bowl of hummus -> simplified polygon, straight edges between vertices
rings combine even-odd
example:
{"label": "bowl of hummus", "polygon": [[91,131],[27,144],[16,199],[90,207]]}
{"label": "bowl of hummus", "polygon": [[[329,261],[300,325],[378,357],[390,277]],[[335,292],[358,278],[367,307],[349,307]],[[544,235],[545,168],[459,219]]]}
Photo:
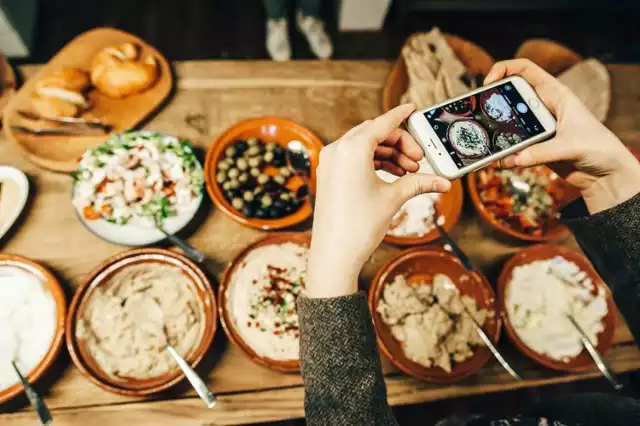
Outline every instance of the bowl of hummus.
{"label": "bowl of hummus", "polygon": [[580,333],[568,318],[569,314],[578,323],[601,354],[606,355],[613,343],[615,328],[616,309],[609,289],[583,255],[562,247],[546,245],[537,245],[524,250],[515,255],[507,262],[498,282],[498,290],[504,315],[507,334],[519,350],[540,364],[558,371],[578,372],[593,368],[593,362],[582,342]]}
{"label": "bowl of hummus", "polygon": [[297,311],[297,299],[305,290],[305,281],[310,235],[298,233],[285,233],[267,237],[247,247],[229,266],[225,272],[219,288],[219,306],[222,325],[229,338],[254,362],[280,372],[296,372],[300,370],[299,357],[299,325]]}
{"label": "bowl of hummus", "polygon": [[133,396],[149,395],[165,390],[182,380],[184,375],[168,351],[170,345],[194,368],[209,348],[216,330],[217,312],[214,294],[210,283],[201,270],[192,262],[179,254],[164,249],[135,249],[118,254],[108,259],[91,273],[74,296],[66,326],[67,345],[74,362],[81,372],[97,385],[111,392]]}
{"label": "bowl of hummus", "polygon": [[447,131],[449,140],[455,150],[462,158],[473,159],[481,158],[489,154],[489,137],[487,131],[483,128],[481,124],[476,121],[469,119],[464,119],[451,122]]}

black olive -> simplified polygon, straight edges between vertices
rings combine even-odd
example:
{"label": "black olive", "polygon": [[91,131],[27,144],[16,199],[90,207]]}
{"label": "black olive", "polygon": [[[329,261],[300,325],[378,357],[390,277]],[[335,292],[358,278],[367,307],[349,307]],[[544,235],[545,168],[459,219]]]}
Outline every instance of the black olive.
{"label": "black olive", "polygon": [[257,208],[255,212],[255,217],[258,218],[265,218],[268,216],[266,210],[262,208]]}
{"label": "black olive", "polygon": [[268,192],[274,193],[276,192],[280,192],[282,188],[282,186],[276,182],[272,180],[267,181],[263,186],[265,191]]}
{"label": "black olive", "polygon": [[224,191],[224,195],[227,200],[230,201],[236,196],[236,192],[233,190],[229,189]]}
{"label": "black olive", "polygon": [[304,185],[302,185],[296,190],[296,194],[295,195],[298,199],[302,199],[308,196],[309,190],[308,191],[308,186]]}
{"label": "black olive", "polygon": [[242,213],[245,217],[250,218],[255,216],[256,211],[252,205],[248,204],[241,209]]}
{"label": "black olive", "polygon": [[246,141],[240,140],[238,140],[234,145],[235,148],[238,153],[243,153],[248,149],[248,145]]}
{"label": "black olive", "polygon": [[276,157],[279,156],[284,156],[284,154],[285,152],[283,147],[278,145],[277,145],[273,148],[273,152]]}
{"label": "black olive", "polygon": [[278,208],[280,209],[284,209],[288,203],[280,199],[275,199],[273,202],[273,206]]}
{"label": "black olive", "polygon": [[283,210],[274,206],[273,206],[269,208],[268,213],[270,218],[279,218],[283,216]]}
{"label": "black olive", "polygon": [[284,210],[285,214],[289,215],[290,214],[297,210],[295,206],[293,204],[289,203],[287,203],[284,208]]}
{"label": "black olive", "polygon": [[286,160],[284,156],[275,156],[272,162],[272,165],[279,168],[287,166],[286,165]]}

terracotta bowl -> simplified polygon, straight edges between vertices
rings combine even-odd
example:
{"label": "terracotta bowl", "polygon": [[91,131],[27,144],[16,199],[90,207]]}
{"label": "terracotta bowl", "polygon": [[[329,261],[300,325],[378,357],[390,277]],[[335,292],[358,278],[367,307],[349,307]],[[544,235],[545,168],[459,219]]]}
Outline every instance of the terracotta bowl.
{"label": "terracotta bowl", "polygon": [[515,54],[514,58],[524,58],[529,59],[551,74],[557,76],[582,60],[583,58],[575,52],[566,46],[552,40],[535,38],[526,41],[520,46]]}
{"label": "terracotta bowl", "polygon": [[604,318],[604,330],[598,334],[597,350],[604,356],[610,349],[613,343],[616,324],[616,307],[608,287],[603,282],[588,260],[581,254],[562,247],[547,245],[537,245],[528,248],[516,254],[506,264],[499,278],[498,285],[498,291],[500,307],[503,316],[507,334],[520,351],[541,365],[560,371],[577,372],[588,370],[595,367],[593,361],[586,350],[566,363],[561,361],[555,360],[546,355],[538,354],[528,347],[519,337],[510,323],[505,304],[507,287],[510,282],[514,267],[540,260],[550,259],[556,256],[561,256],[575,264],[591,278],[596,285],[606,288],[608,314]]}
{"label": "terracotta bowl", "polygon": [[282,244],[290,242],[303,246],[309,247],[311,238],[309,234],[292,232],[269,235],[243,249],[228,266],[223,273],[219,287],[218,297],[219,303],[219,312],[222,325],[225,332],[233,344],[242,350],[249,359],[260,365],[279,372],[290,373],[300,372],[300,365],[299,360],[276,360],[258,355],[252,347],[240,336],[235,323],[228,308],[227,290],[230,284],[230,280],[239,267],[252,250],[265,246]]}
{"label": "terracotta bowl", "polygon": [[[60,283],[52,273],[39,264],[27,258],[18,255],[8,254],[0,254],[0,266],[9,266],[22,269],[38,277],[42,282],[45,289],[49,291],[54,300],[56,305],[55,332],[48,351],[36,367],[31,372],[22,371],[28,381],[33,384],[41,378],[52,365],[60,352],[63,342],[64,327],[67,310],[67,305],[64,293]],[[5,402],[21,394],[24,390],[19,382],[7,388],[0,391],[0,404]]]}
{"label": "terracotta bowl", "polygon": [[[274,230],[293,226],[302,222],[309,218],[313,212],[309,199],[294,213],[281,218],[271,219],[246,218],[240,212],[233,208],[223,195],[220,186],[216,183],[217,165],[223,156],[225,149],[239,139],[245,140],[250,137],[256,137],[265,142],[276,142],[285,149],[289,141],[298,140],[306,146],[310,154],[311,170],[311,191],[315,193],[315,171],[318,164],[319,154],[324,145],[320,139],[313,132],[299,124],[288,119],[277,117],[259,117],[245,120],[233,125],[215,140],[208,152],[205,161],[205,177],[207,190],[214,204],[232,219],[244,225],[261,230]],[[287,187],[294,191],[304,183],[299,177],[294,177],[289,180]]]}
{"label": "terracotta bowl", "polygon": [[[547,233],[539,236],[532,235],[522,232],[503,223],[498,220],[489,213],[480,197],[479,189],[477,183],[479,172],[472,172],[467,175],[467,187],[474,206],[480,217],[494,229],[513,238],[525,241],[534,242],[546,242],[566,238],[569,234],[568,229],[559,223],[551,228]],[[566,192],[565,198],[561,204],[566,205],[580,196],[579,191],[559,177],[557,178],[562,185]],[[495,164],[488,167],[497,167]]]}
{"label": "terracotta bowl", "polygon": [[120,380],[114,380],[103,371],[89,353],[85,343],[76,337],[76,326],[87,306],[87,302],[97,288],[105,283],[116,273],[129,266],[144,263],[159,263],[178,267],[189,278],[204,309],[205,330],[200,344],[184,358],[194,368],[202,359],[211,345],[217,326],[217,311],[214,293],[210,282],[201,270],[191,261],[185,257],[169,250],[149,248],[126,250],[109,258],[91,272],[82,285],[75,293],[66,325],[66,342],[73,362],[88,379],[101,388],[114,393],[130,396],[142,396],[161,392],[175,385],[184,378],[184,373],[179,369],[155,378],[143,379],[124,378]]}
{"label": "terracotta bowl", "polygon": [[422,280],[431,281],[435,274],[444,273],[450,277],[462,294],[475,298],[480,308],[489,308],[495,312],[494,318],[488,320],[484,327],[485,332],[497,343],[500,333],[500,311],[494,292],[486,278],[477,272],[472,273],[466,270],[458,258],[448,252],[438,248],[415,248],[403,252],[398,256],[392,259],[381,268],[373,279],[369,292],[369,304],[380,348],[398,369],[411,376],[424,381],[438,383],[450,383],[477,373],[491,357],[491,352],[487,347],[479,346],[474,349],[474,355],[465,361],[454,365],[452,372],[448,373],[439,368],[427,368],[410,360],[405,356],[401,345],[392,335],[389,327],[385,325],[380,316],[376,311],[385,285],[393,280],[395,276],[400,274],[409,276],[408,282],[416,284]]}
{"label": "terracotta bowl", "polygon": [[[495,61],[484,49],[474,43],[454,35],[444,34],[445,39],[456,55],[472,75],[486,75],[491,68]],[[407,71],[405,61],[400,54],[387,78],[383,91],[382,104],[385,112],[399,105],[401,97],[406,91],[409,84]]]}
{"label": "terracotta bowl", "polygon": [[[463,202],[463,190],[461,180],[452,181],[452,186],[448,193],[442,194],[436,204],[439,215],[444,216],[445,220],[443,227],[448,232],[455,226],[459,219],[461,213]],[[388,243],[400,246],[409,246],[425,244],[432,241],[437,240],[440,236],[436,228],[422,236],[396,236],[388,234],[384,236],[384,241]]]}

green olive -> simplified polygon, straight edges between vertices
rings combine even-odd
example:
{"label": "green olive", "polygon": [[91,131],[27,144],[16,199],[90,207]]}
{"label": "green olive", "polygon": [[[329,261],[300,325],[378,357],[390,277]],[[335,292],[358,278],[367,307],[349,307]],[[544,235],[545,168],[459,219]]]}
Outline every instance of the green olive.
{"label": "green olive", "polygon": [[232,189],[231,186],[231,182],[229,181],[227,181],[222,184],[223,191],[224,190],[228,190]]}
{"label": "green olive", "polygon": [[249,158],[248,163],[249,166],[253,168],[255,168],[259,166],[262,158],[258,156],[253,157]]}
{"label": "green olive", "polygon": [[222,184],[226,179],[226,173],[223,171],[219,171],[216,176],[216,179],[217,183]]}
{"label": "green olive", "polygon": [[237,152],[235,147],[233,146],[231,146],[225,149],[225,153],[226,157],[231,158],[235,156],[236,152]]}
{"label": "green olive", "polygon": [[267,194],[266,194],[262,197],[261,202],[262,206],[264,207],[268,207],[272,205],[273,201],[271,196]]}
{"label": "green olive", "polygon": [[229,178],[234,179],[238,177],[240,173],[238,169],[234,168],[233,168],[229,170],[227,174]]}
{"label": "green olive", "polygon": [[232,199],[232,205],[235,209],[240,210],[244,205],[244,203],[242,199],[237,197]]}
{"label": "green olive", "polygon": [[257,155],[261,153],[261,150],[259,145],[254,145],[256,146],[252,146],[247,150],[247,154],[250,156],[254,156]]}
{"label": "green olive", "polygon": [[255,168],[251,168],[249,174],[253,177],[258,177],[260,175],[260,171],[259,169],[254,167]]}
{"label": "green olive", "polygon": [[230,184],[230,189],[237,189],[240,185],[239,181],[237,179],[233,179],[227,182]]}
{"label": "green olive", "polygon": [[257,179],[258,184],[262,185],[266,184],[269,180],[270,179],[269,176],[263,173],[258,176]]}
{"label": "green olive", "polygon": [[267,143],[265,149],[269,152],[273,151],[276,147],[276,143],[274,142],[269,142],[271,143]]}
{"label": "green olive", "polygon": [[236,163],[237,168],[241,171],[247,170],[249,167],[247,160],[243,158],[239,158]]}
{"label": "green olive", "polygon": [[250,202],[254,200],[254,193],[250,191],[246,191],[243,195],[244,200],[248,202]]}
{"label": "green olive", "polygon": [[279,171],[280,175],[286,178],[290,177],[291,175],[291,171],[286,167],[281,167]]}
{"label": "green olive", "polygon": [[270,163],[274,160],[274,156],[273,152],[269,152],[271,151],[264,153],[264,160],[266,163]]}
{"label": "green olive", "polygon": [[284,192],[280,194],[280,199],[287,201],[291,199],[291,193],[287,192]]}
{"label": "green olive", "polygon": [[286,179],[285,177],[281,175],[277,175],[272,178],[276,183],[280,185],[284,185],[286,183]]}
{"label": "green olive", "polygon": [[255,137],[249,137],[246,142],[250,147],[253,146],[257,145],[259,143],[259,139]]}
{"label": "green olive", "polygon": [[224,171],[228,170],[231,166],[230,165],[227,161],[220,161],[218,165],[218,169]]}
{"label": "green olive", "polygon": [[238,181],[243,184],[249,181],[249,177],[248,173],[243,173],[238,177]]}

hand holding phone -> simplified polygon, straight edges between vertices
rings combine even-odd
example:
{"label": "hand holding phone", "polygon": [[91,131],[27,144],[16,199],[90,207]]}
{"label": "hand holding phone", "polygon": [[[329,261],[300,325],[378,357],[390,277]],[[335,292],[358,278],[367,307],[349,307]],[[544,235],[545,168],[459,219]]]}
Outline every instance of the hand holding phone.
{"label": "hand holding phone", "polygon": [[438,174],[449,179],[454,179],[490,164],[536,143],[552,138],[556,131],[556,122],[552,114],[539,97],[531,85],[522,76],[511,76],[450,100],[413,113],[408,120],[408,129],[422,147],[426,157]]}

